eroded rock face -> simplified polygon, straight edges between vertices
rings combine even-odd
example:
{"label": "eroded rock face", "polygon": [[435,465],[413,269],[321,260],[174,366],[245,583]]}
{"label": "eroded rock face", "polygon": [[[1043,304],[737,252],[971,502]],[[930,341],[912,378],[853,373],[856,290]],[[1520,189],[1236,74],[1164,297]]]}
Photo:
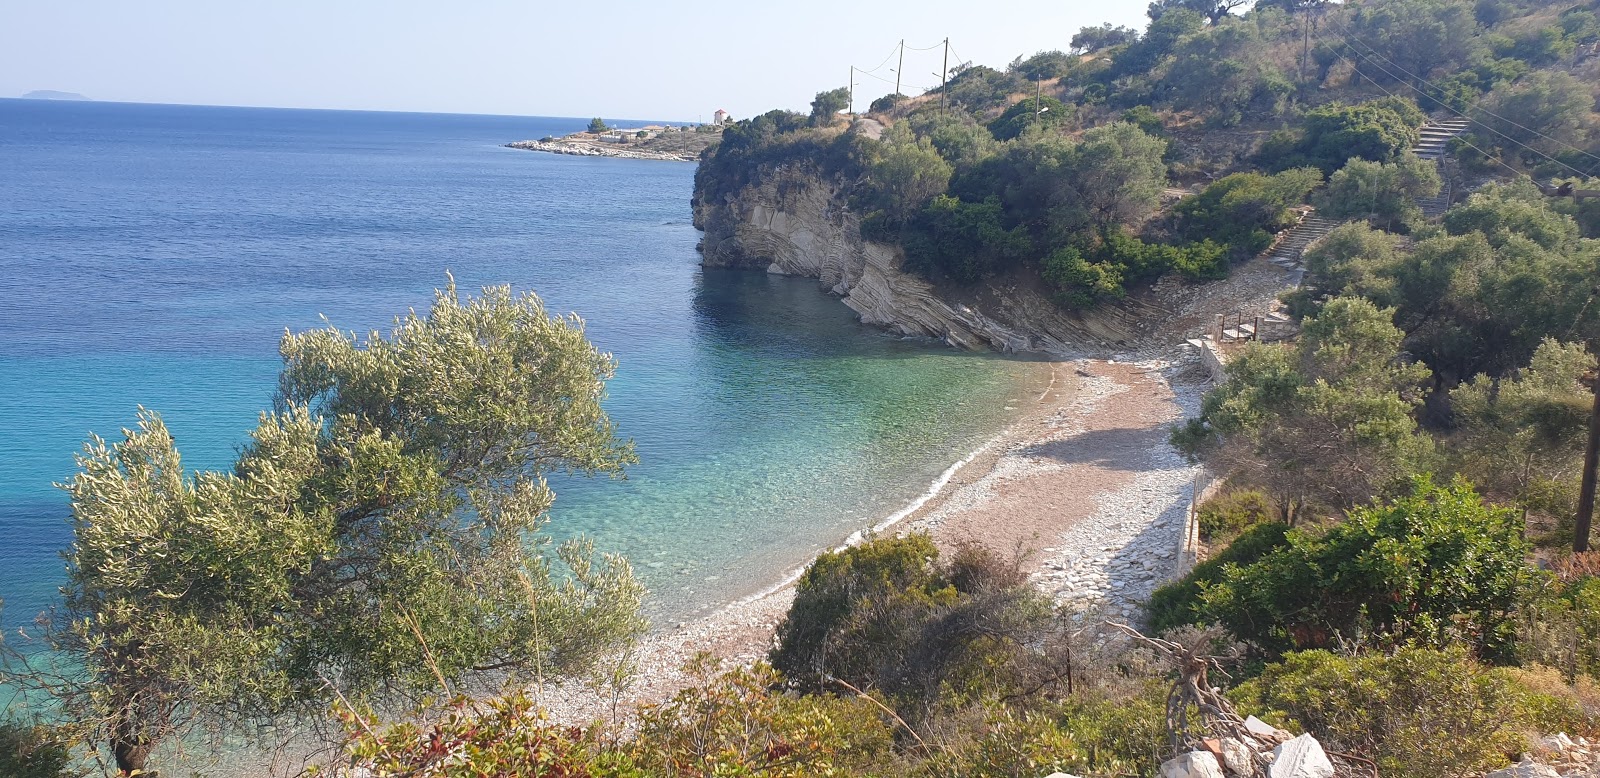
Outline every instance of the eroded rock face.
{"label": "eroded rock face", "polygon": [[755,182],[718,202],[695,201],[695,225],[705,232],[701,248],[704,266],[757,269],[779,274],[815,278],[859,315],[861,320],[901,334],[939,338],[955,347],[973,350],[991,348],[1002,351],[1092,352],[1129,344],[1136,339],[1139,316],[1116,306],[1104,306],[1084,316],[1067,314],[1036,291],[991,283],[964,295],[983,304],[949,300],[924,279],[901,270],[903,258],[897,247],[863,239],[858,216],[848,210],[838,186],[803,165],[790,165],[755,177]]}

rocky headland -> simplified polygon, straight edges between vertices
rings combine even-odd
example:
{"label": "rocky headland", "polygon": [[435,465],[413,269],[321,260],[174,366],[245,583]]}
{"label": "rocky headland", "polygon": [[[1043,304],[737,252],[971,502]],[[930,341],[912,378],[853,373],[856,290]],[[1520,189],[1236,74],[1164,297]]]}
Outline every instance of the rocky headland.
{"label": "rocky headland", "polygon": [[646,127],[608,130],[602,133],[582,132],[560,137],[518,141],[506,144],[508,148],[578,156],[685,162],[697,162],[703,151],[716,143],[722,137],[720,128],[696,128],[652,125]]}
{"label": "rocky headland", "polygon": [[[1217,313],[1268,309],[1276,296],[1292,284],[1284,270],[1258,258],[1237,266],[1226,280],[1194,285],[1170,275],[1155,286],[1082,312],[1068,312],[1053,302],[1036,278],[1008,274],[962,289],[938,285],[903,269],[904,257],[900,247],[864,238],[859,215],[849,207],[847,186],[809,162],[798,160],[749,172],[745,184],[730,191],[698,180],[693,206],[694,224],[705,233],[700,249],[706,267],[742,268],[817,279],[825,290],[840,297],[863,321],[903,335],[937,338],[959,349],[1102,357],[1134,351],[1155,358],[1205,328]],[[850,131],[872,136],[863,121]]]}

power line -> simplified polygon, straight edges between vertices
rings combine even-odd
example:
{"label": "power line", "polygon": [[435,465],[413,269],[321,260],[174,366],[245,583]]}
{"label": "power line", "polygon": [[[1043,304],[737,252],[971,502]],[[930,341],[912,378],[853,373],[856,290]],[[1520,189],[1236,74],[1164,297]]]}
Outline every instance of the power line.
{"label": "power line", "polygon": [[[1374,67],[1418,94],[1434,102],[1449,112],[1460,118],[1477,125],[1545,159],[1569,170],[1584,178],[1590,177],[1588,173],[1559,160],[1514,138],[1482,121],[1473,118],[1464,113],[1451,108],[1438,98],[1428,94],[1416,86],[1401,78],[1384,66],[1373,62]],[[1426,84],[1443,93],[1443,90],[1410,73],[1383,56],[1370,46],[1362,43],[1374,56],[1387,61],[1403,74]],[[1567,145],[1491,112],[1480,107],[1472,106],[1477,110],[1499,119],[1519,128],[1535,134],[1562,145]],[[1341,31],[1341,36],[1346,44],[1358,58],[1371,62],[1369,57],[1356,48],[1349,34]],[[1595,156],[1578,149],[1572,149],[1589,156]],[[1380,89],[1393,96],[1388,90],[1379,85]],[[1345,59],[1335,50],[1335,55]],[[1321,37],[1317,36],[1321,44]],[[1598,162],[1600,157],[1595,157]],[[1350,63],[1354,69],[1354,63]],[[1574,147],[1566,146],[1570,149]]]}
{"label": "power line", "polygon": [[[1442,95],[1446,93],[1444,89],[1409,71],[1395,63],[1369,44],[1356,38],[1352,33],[1331,22],[1328,23],[1340,33],[1347,43],[1354,43],[1364,47],[1375,56],[1383,60],[1403,74],[1437,91]],[[1564,147],[1600,162],[1600,156],[1596,155],[1525,126],[1478,105],[1472,105],[1471,109],[1476,110]],[[1439,98],[1425,94],[1412,87],[1416,91],[1433,101],[1445,109],[1464,118],[1468,118],[1450,107]]]}
{"label": "power line", "polygon": [[[888,84],[894,84],[894,81],[875,74],[870,72],[857,69],[857,73],[868,76]],[[909,84],[903,84],[904,87],[911,89],[922,91],[927,91],[927,88],[917,86]]]}
{"label": "power line", "polygon": [[914,51],[930,51],[938,49],[946,44],[942,41],[927,47],[917,47],[905,46],[906,49]]}
{"label": "power line", "polygon": [[858,71],[867,72],[874,72],[884,67],[889,61],[893,59],[895,55],[901,47],[897,44],[889,53],[880,64],[869,71],[865,71],[860,68],[857,68]]}
{"label": "power line", "polygon": [[[1499,158],[1470,143],[1460,136],[1456,136],[1456,140],[1484,155],[1486,159],[1491,159],[1513,173],[1514,176],[1524,176],[1530,178],[1526,173],[1510,165]],[[1324,46],[1344,63],[1355,69],[1356,65],[1348,59],[1335,48],[1327,44],[1320,35],[1313,33],[1320,46]],[[1374,83],[1388,96],[1397,98],[1400,97],[1382,85]],[[1357,56],[1361,56],[1359,52],[1355,52]]]}

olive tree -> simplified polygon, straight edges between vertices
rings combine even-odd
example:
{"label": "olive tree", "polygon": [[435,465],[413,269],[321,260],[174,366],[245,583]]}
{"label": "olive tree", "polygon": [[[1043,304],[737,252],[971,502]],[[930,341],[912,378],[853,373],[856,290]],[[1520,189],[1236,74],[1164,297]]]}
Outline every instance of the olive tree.
{"label": "olive tree", "polygon": [[12,678],[33,694],[52,698],[86,744],[107,749],[122,773],[142,771],[155,747],[202,724],[224,734],[291,712],[324,710],[331,694],[374,701],[487,673],[510,679],[578,671],[641,632],[641,589],[624,559],[595,556],[583,541],[564,544],[552,555],[538,531],[554,498],[544,476],[553,472],[615,473],[634,459],[631,444],[620,440],[600,404],[614,361],[591,346],[577,317],[549,316],[537,296],[490,287],[477,299],[460,300],[452,282],[425,316],[411,312],[389,333],[359,337],[333,328],[285,335],[280,346],[284,364],[274,410],[263,414],[231,471],[188,473],[161,417],[145,409],[117,444],[93,437],[79,458],[79,472],[69,485],[73,527],[63,605],[42,634],[60,661],[30,670],[12,656]]}
{"label": "olive tree", "polygon": [[1310,504],[1346,510],[1402,484],[1414,474],[1428,470],[1433,457],[1432,439],[1419,432],[1413,413],[1424,397],[1422,387],[1429,377],[1428,367],[1401,359],[1403,332],[1393,325],[1393,309],[1381,309],[1362,298],[1340,297],[1326,302],[1316,318],[1306,318],[1300,340],[1294,347],[1254,343],[1230,361],[1226,369],[1229,380],[1204,396],[1201,415],[1174,431],[1174,442],[1189,453],[1204,453],[1219,467],[1273,496],[1285,521],[1292,524],[1301,507]]}
{"label": "olive tree", "polygon": [[1375,226],[1394,231],[1404,231],[1404,225],[1421,217],[1421,210],[1415,200],[1438,194],[1442,184],[1435,164],[1405,151],[1394,163],[1373,162],[1352,157],[1344,167],[1334,173],[1316,200],[1319,213],[1334,218],[1367,217]]}

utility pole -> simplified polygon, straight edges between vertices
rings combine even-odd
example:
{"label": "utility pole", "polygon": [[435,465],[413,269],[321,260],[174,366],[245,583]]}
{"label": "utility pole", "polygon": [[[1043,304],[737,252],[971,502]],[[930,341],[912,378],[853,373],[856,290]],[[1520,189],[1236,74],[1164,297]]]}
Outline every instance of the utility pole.
{"label": "utility pole", "polygon": [[901,79],[903,72],[904,40],[901,38],[899,49],[899,58],[896,73],[895,95],[898,96],[901,94]]}
{"label": "utility pole", "polygon": [[942,111],[945,108],[946,102],[946,90],[948,70],[948,61],[949,47],[948,38],[946,37],[943,42],[944,49],[943,60],[943,66],[940,74],[941,80],[941,98],[940,107]]}
{"label": "utility pole", "polygon": [[1035,125],[1040,122],[1042,115],[1042,77],[1036,81],[1036,91],[1035,106],[1036,118]]}
{"label": "utility pole", "polygon": [[854,115],[853,106],[853,88],[855,84],[854,80],[853,65],[850,68],[849,82],[847,82],[849,93],[849,105],[848,110],[851,115]]}
{"label": "utility pole", "polygon": [[[1591,373],[1588,382],[1591,390],[1594,394],[1594,405],[1592,409],[1575,524],[1573,549],[1575,553],[1589,551],[1589,542],[1596,492],[1597,468],[1600,464],[1600,374]],[[1591,340],[1590,350],[1593,354],[1596,350]]]}

